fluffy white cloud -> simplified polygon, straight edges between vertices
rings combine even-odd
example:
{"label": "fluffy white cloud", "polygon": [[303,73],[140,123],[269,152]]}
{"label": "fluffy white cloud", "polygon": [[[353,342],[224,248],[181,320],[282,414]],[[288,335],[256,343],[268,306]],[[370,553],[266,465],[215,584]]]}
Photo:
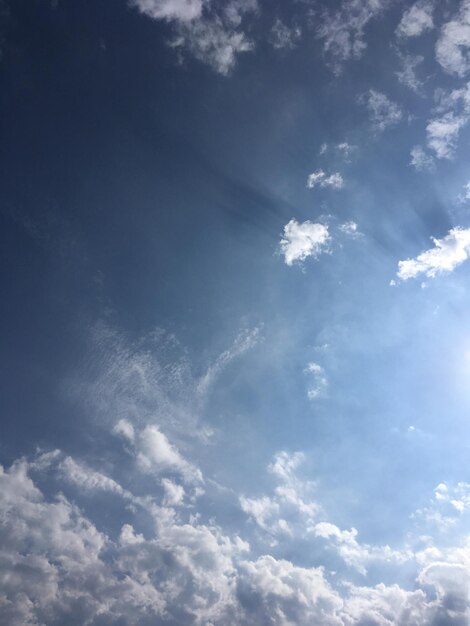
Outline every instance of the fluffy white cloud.
{"label": "fluffy white cloud", "polygon": [[421,146],[418,145],[413,147],[410,153],[411,159],[410,164],[414,167],[419,171],[433,170],[435,162],[433,157],[427,153],[425,151]]}
{"label": "fluffy white cloud", "polygon": [[201,471],[183,458],[175,446],[171,444],[165,434],[161,432],[156,425],[148,425],[140,431],[136,433],[129,423],[124,420],[120,420],[114,429],[114,432],[123,436],[131,445],[138,464],[143,471],[148,472],[154,472],[158,473],[167,471],[179,474],[188,482],[198,481],[202,481]]}
{"label": "fluffy white cloud", "polygon": [[226,76],[234,66],[239,53],[251,51],[254,47],[253,42],[246,37],[245,33],[232,26],[227,26],[222,19],[217,16],[210,19],[201,19],[188,24],[180,24],[178,35],[172,42],[172,46],[183,51],[187,50],[198,60],[209,65],[215,70]]}
{"label": "fluffy white cloud", "polygon": [[314,362],[310,362],[305,369],[304,372],[310,376],[311,380],[307,393],[309,399],[314,400],[324,395],[328,386],[328,380],[322,366]]}
{"label": "fluffy white cloud", "polygon": [[269,41],[275,49],[293,49],[297,44],[301,36],[301,31],[299,27],[294,26],[290,27],[285,24],[278,18],[274,24],[270,32]]}
{"label": "fluffy white cloud", "polygon": [[[318,520],[319,506],[304,497],[311,485],[298,478],[297,471],[305,455],[280,452],[268,468],[279,484],[271,498],[261,497],[257,508],[254,499],[246,499],[249,516],[258,517],[268,530],[289,540],[300,530],[290,519],[283,525],[284,514],[297,513],[308,533],[308,542],[321,541],[360,573],[367,563],[383,561],[396,567],[417,565],[413,592],[394,584],[352,585],[341,571],[331,572],[323,567],[303,565],[269,554],[257,554],[240,536],[228,534],[214,522],[202,524],[199,512],[183,519],[171,507],[170,498],[186,516],[185,506],[176,482],[166,481],[160,505],[150,496],[129,496],[134,502],[145,501],[153,524],[138,528],[140,518],[128,504],[129,491],[107,475],[91,470],[80,461],[56,451],[38,456],[33,462],[18,461],[7,471],[0,467],[0,621],[11,626],[60,626],[73,623],[130,626],[149,626],[154,623],[225,626],[254,626],[267,620],[274,625],[361,626],[368,623],[384,626],[427,626],[431,624],[467,624],[470,617],[470,542],[440,548],[431,543],[412,555],[385,547],[360,544],[356,530],[342,530],[332,523]],[[61,494],[47,499],[30,476],[31,471],[45,480],[54,464],[57,477],[88,490],[91,495],[104,489],[123,499],[129,520],[112,536],[100,530],[98,524]],[[452,500],[469,502],[469,485],[462,483],[454,489],[442,483],[435,490],[435,500],[452,505]],[[73,499],[80,499],[80,490]]]}
{"label": "fluffy white cloud", "polygon": [[373,126],[376,131],[382,131],[391,126],[397,123],[402,119],[403,115],[402,111],[398,104],[392,101],[384,94],[373,89],[370,89],[368,93],[364,95],[362,99],[365,103]]}
{"label": "fluffy white cloud", "polygon": [[322,15],[317,28],[317,36],[322,40],[326,57],[333,70],[338,73],[342,68],[344,62],[352,58],[359,58],[363,53],[366,47],[364,37],[366,27],[372,19],[381,15],[390,4],[389,0],[343,0],[339,8],[332,12],[326,12]]}
{"label": "fluffy white cloud", "polygon": [[452,112],[448,112],[444,116],[431,120],[426,127],[428,146],[435,152],[437,157],[449,159],[453,156],[461,129],[467,124],[467,118],[462,116],[457,116]]}
{"label": "fluffy white cloud", "polygon": [[203,0],[129,0],[129,4],[136,7],[141,13],[153,19],[179,20],[184,22],[193,20],[201,16],[203,7]]}
{"label": "fluffy white cloud", "polygon": [[417,94],[421,94],[422,82],[416,75],[416,67],[424,61],[424,56],[420,55],[403,54],[399,51],[398,54],[403,69],[395,73],[399,82]]}
{"label": "fluffy white cloud", "polygon": [[470,251],[470,229],[452,228],[446,236],[441,239],[432,238],[434,243],[434,247],[420,254],[415,258],[399,261],[397,276],[402,280],[407,280],[423,274],[427,277],[433,278],[439,274],[451,272],[468,258]]}
{"label": "fluffy white cloud", "polygon": [[461,131],[468,123],[470,119],[470,85],[468,82],[464,87],[447,92],[443,90],[437,90],[436,95],[437,103],[436,112],[438,115],[429,121],[426,128],[428,145],[435,153],[438,158],[442,158],[451,159],[454,155],[458,139]]}
{"label": "fluffy white cloud", "polygon": [[135,6],[141,13],[152,19],[159,20],[163,19],[173,24],[177,33],[169,45],[181,52],[188,52],[200,61],[209,65],[216,71],[225,75],[235,66],[237,54],[253,50],[254,44],[248,38],[241,27],[243,19],[246,14],[257,10],[257,0],[230,0],[224,3],[218,3],[200,0],[130,0],[131,6]]}
{"label": "fluffy white cloud", "polygon": [[353,221],[348,221],[339,225],[338,229],[342,233],[354,239],[358,239],[364,235],[359,231],[357,223]]}
{"label": "fluffy white cloud", "polygon": [[314,223],[307,221],[300,223],[293,219],[285,225],[283,237],[280,242],[281,251],[284,256],[285,263],[290,266],[297,262],[300,262],[311,256],[316,259],[321,253],[326,251],[331,238],[327,226],[319,223]]}
{"label": "fluffy white cloud", "polygon": [[317,186],[323,188],[330,187],[336,189],[341,189],[344,185],[344,181],[340,173],[336,172],[337,173],[327,174],[321,169],[320,169],[308,175],[307,184],[307,188],[313,188]]}
{"label": "fluffy white cloud", "polygon": [[410,8],[406,9],[402,17],[399,25],[397,29],[397,34],[401,37],[415,37],[420,35],[424,32],[433,28],[433,15],[434,3],[429,0],[417,0]]}
{"label": "fluffy white cloud", "polygon": [[470,41],[470,0],[462,0],[458,12],[455,17],[443,25],[436,46],[436,59],[446,72],[462,77],[470,71],[470,57],[469,53]]}

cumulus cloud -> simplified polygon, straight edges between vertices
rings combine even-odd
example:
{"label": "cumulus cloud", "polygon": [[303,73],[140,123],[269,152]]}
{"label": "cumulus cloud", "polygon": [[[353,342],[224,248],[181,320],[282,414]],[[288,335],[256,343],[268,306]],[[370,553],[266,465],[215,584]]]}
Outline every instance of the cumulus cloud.
{"label": "cumulus cloud", "polygon": [[420,55],[403,54],[399,51],[398,55],[402,65],[402,69],[395,73],[399,82],[417,94],[421,94],[423,84],[421,80],[419,80],[416,74],[416,67],[424,61],[424,56]]}
{"label": "cumulus cloud", "polygon": [[340,232],[354,239],[358,239],[364,235],[359,231],[358,226],[356,222],[350,220],[340,224],[338,228]]}
{"label": "cumulus cloud", "polygon": [[429,0],[417,0],[410,8],[406,9],[397,28],[397,33],[399,37],[407,38],[410,37],[416,37],[420,35],[424,32],[433,28],[433,15],[434,3]]}
{"label": "cumulus cloud", "polygon": [[[318,519],[322,508],[307,495],[313,486],[296,475],[306,455],[279,452],[268,468],[277,485],[272,495],[242,500],[242,505],[257,524],[290,541],[304,528],[310,547],[314,541],[324,543],[351,567],[364,574],[366,564],[381,560],[398,569],[404,562],[408,578],[412,567],[416,568],[412,592],[394,584],[356,585],[348,581],[344,570],[335,573],[323,566],[303,564],[267,552],[257,553],[244,538],[227,532],[213,520],[205,524],[185,503],[181,486],[166,478],[162,496],[134,496],[115,479],[57,451],[42,454],[31,462],[21,459],[6,470],[0,467],[0,580],[0,621],[11,626],[59,626],[70,623],[145,626],[156,623],[225,626],[254,626],[268,619],[272,625],[360,626],[367,623],[388,626],[423,626],[440,623],[465,624],[469,619],[470,542],[439,547],[430,542],[416,553],[360,543],[356,529],[342,530],[330,521]],[[103,531],[98,521],[87,516],[79,504],[82,487],[92,494],[105,490],[124,503],[127,519],[116,532]],[[459,511],[468,507],[470,489],[464,482],[454,489],[443,483],[436,487],[435,500],[448,503]],[[58,480],[65,479],[78,487],[73,503],[49,484],[50,497],[45,496],[31,475],[45,481],[54,465]],[[153,524],[142,524],[125,493],[136,503],[144,502]],[[96,506],[88,509],[96,516]]]}
{"label": "cumulus cloud", "polygon": [[344,181],[340,173],[336,172],[336,173],[329,174],[325,173],[321,168],[308,176],[307,183],[307,188],[313,188],[317,186],[323,188],[330,187],[334,189],[341,189],[344,185]]}
{"label": "cumulus cloud", "polygon": [[363,96],[362,99],[365,103],[373,126],[376,131],[382,131],[391,126],[396,124],[402,119],[403,115],[402,111],[398,104],[392,101],[384,94],[373,89],[370,89],[368,93]]}
{"label": "cumulus cloud", "polygon": [[343,0],[337,10],[325,12],[320,18],[316,33],[318,38],[322,40],[325,55],[329,64],[336,73],[340,72],[344,63],[350,59],[361,57],[366,48],[365,35],[365,29],[372,19],[380,16],[390,4],[389,0]]}
{"label": "cumulus cloud", "polygon": [[325,373],[324,368],[317,363],[313,362],[310,362],[305,369],[304,373],[308,374],[311,380],[307,393],[309,399],[314,400],[324,395],[326,392],[328,385],[328,380]]}
{"label": "cumulus cloud", "polygon": [[209,65],[216,71],[224,75],[228,74],[234,66],[238,54],[252,50],[255,45],[246,35],[242,27],[242,22],[246,14],[257,11],[257,0],[230,0],[224,3],[206,2],[202,0],[130,0],[130,4],[135,7],[144,15],[152,19],[168,21],[174,28],[175,34],[169,45],[183,53],[188,52],[200,61]]}
{"label": "cumulus cloud", "polygon": [[300,28],[296,26],[290,27],[285,24],[278,17],[272,28],[269,37],[269,41],[274,49],[293,49],[297,44],[301,36],[301,32]]}
{"label": "cumulus cloud", "polygon": [[138,465],[145,472],[154,472],[158,473],[166,471],[174,472],[181,475],[187,482],[198,481],[202,481],[202,476],[200,470],[185,460],[181,455],[175,446],[171,444],[165,434],[155,425],[148,425],[140,431],[136,433],[129,423],[124,420],[120,420],[114,429],[114,432],[124,437],[130,443]]}
{"label": "cumulus cloud", "polygon": [[411,159],[410,164],[414,167],[419,171],[428,171],[433,169],[435,164],[434,158],[424,150],[422,146],[417,145],[412,148],[410,153]]}
{"label": "cumulus cloud", "polygon": [[304,222],[300,223],[293,219],[284,226],[284,233],[280,243],[280,248],[286,264],[291,267],[294,263],[303,261],[309,257],[317,258],[322,253],[326,251],[331,238],[329,234],[328,227],[320,223],[313,223],[308,220]]}
{"label": "cumulus cloud", "polygon": [[470,0],[462,0],[457,14],[449,21],[442,26],[439,38],[436,44],[436,59],[447,73],[456,75],[461,77],[468,73],[470,69],[470,58],[469,54],[470,40]]}
{"label": "cumulus cloud", "polygon": [[426,128],[428,145],[435,153],[438,158],[451,159],[454,155],[461,130],[467,125],[470,119],[470,86],[468,82],[464,87],[447,92],[443,90],[437,90],[436,95],[437,105],[435,111],[437,115],[429,121]]}
{"label": "cumulus cloud", "polygon": [[464,229],[456,227],[450,230],[448,234],[441,239],[431,238],[434,243],[434,247],[421,253],[415,258],[399,261],[397,275],[399,279],[404,280],[417,277],[422,274],[429,278],[433,278],[440,274],[451,272],[468,258],[470,251],[470,229]]}
{"label": "cumulus cloud", "polygon": [[203,0],[129,0],[129,4],[135,7],[143,14],[153,19],[177,20],[184,22],[193,20],[201,16],[203,7]]}

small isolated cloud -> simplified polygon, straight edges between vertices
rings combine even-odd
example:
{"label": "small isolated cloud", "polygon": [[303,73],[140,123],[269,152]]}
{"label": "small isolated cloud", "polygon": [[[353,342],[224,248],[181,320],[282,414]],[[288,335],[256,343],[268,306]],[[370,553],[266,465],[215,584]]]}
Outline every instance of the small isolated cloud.
{"label": "small isolated cloud", "polygon": [[391,3],[387,0],[343,0],[338,9],[332,12],[325,12],[322,16],[316,31],[317,37],[323,41],[324,52],[328,63],[335,73],[340,72],[344,63],[350,59],[360,58],[367,46],[364,37],[366,27],[372,19],[380,16]]}
{"label": "small isolated cloud", "polygon": [[309,385],[307,393],[309,399],[314,400],[324,395],[328,386],[328,381],[323,367],[317,363],[311,361],[307,366],[303,372],[311,377],[311,382]]}
{"label": "small isolated cloud", "polygon": [[446,72],[461,77],[468,73],[470,69],[470,57],[469,53],[470,41],[470,0],[463,0],[455,17],[442,26],[439,38],[436,45],[436,58],[439,63]]}
{"label": "small isolated cloud", "polygon": [[290,27],[285,24],[278,18],[272,27],[269,39],[270,44],[276,49],[293,49],[297,44],[301,36],[301,31],[299,27]]}
{"label": "small isolated cloud", "polygon": [[358,229],[357,223],[353,221],[348,221],[339,225],[338,229],[343,234],[355,239],[359,238],[363,235]]}
{"label": "small isolated cloud", "polygon": [[399,261],[397,275],[400,280],[407,280],[423,274],[427,277],[433,278],[440,274],[452,272],[458,266],[468,259],[470,251],[470,229],[464,229],[456,227],[450,230],[448,234],[441,239],[431,238],[434,243],[434,247],[422,253],[415,258]]}
{"label": "small isolated cloud", "polygon": [[416,74],[416,67],[424,61],[424,56],[420,55],[403,54],[398,52],[402,67],[399,71],[395,73],[399,82],[415,93],[420,95],[423,84]]}
{"label": "small isolated cloud", "polygon": [[328,227],[320,223],[313,223],[308,220],[299,224],[298,220],[292,219],[284,226],[284,233],[280,243],[280,248],[286,264],[290,266],[297,262],[301,262],[310,257],[316,258],[322,253],[326,251],[331,238],[329,234]]}
{"label": "small isolated cloud", "polygon": [[307,183],[307,188],[313,188],[317,186],[323,188],[330,187],[334,189],[341,189],[344,185],[344,181],[340,173],[335,173],[329,174],[325,173],[321,168],[308,176]]}
{"label": "small isolated cloud", "polygon": [[463,186],[464,192],[458,195],[458,201],[461,203],[465,203],[469,201],[470,199],[470,181]]}
{"label": "small isolated cloud", "polygon": [[347,142],[342,142],[336,145],[338,150],[343,156],[346,161],[349,161],[352,154],[357,150],[357,146],[350,144]]}
{"label": "small isolated cloud", "polygon": [[419,171],[428,171],[433,169],[435,164],[434,158],[423,149],[422,146],[417,145],[413,147],[410,153],[411,159],[410,164],[414,167]]}
{"label": "small isolated cloud", "polygon": [[398,104],[392,101],[384,94],[373,89],[370,89],[368,93],[363,96],[362,100],[364,101],[369,112],[370,119],[375,130],[378,131],[382,131],[391,126],[397,123],[402,119],[403,115],[402,111]]}
{"label": "small isolated cloud", "polygon": [[434,27],[433,20],[433,3],[428,0],[419,0],[404,12],[397,30],[397,36],[405,38],[412,37],[416,37],[420,35],[424,32],[433,28]]}

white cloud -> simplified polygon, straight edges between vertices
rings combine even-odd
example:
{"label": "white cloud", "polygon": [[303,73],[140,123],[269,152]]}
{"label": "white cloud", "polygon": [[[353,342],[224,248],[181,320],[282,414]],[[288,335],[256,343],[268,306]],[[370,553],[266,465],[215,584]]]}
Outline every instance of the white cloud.
{"label": "white cloud", "polygon": [[435,162],[433,157],[427,153],[425,151],[421,146],[418,145],[413,147],[410,153],[411,158],[410,165],[414,166],[418,171],[428,171],[433,169],[435,165]]}
{"label": "white cloud", "polygon": [[463,186],[464,192],[460,194],[459,194],[458,198],[459,202],[464,203],[470,200],[470,181]]}
{"label": "white cloud", "polygon": [[470,69],[470,58],[469,54],[470,40],[470,0],[462,0],[458,12],[455,17],[442,26],[439,38],[436,45],[436,59],[447,73],[456,75],[461,77],[468,73]]}
{"label": "white cloud", "polygon": [[409,8],[405,10],[397,30],[397,34],[401,37],[405,38],[410,37],[416,37],[420,35],[424,32],[433,28],[433,15],[434,3],[429,0],[418,0]]}
{"label": "white cloud", "polygon": [[274,24],[270,32],[269,41],[275,49],[293,49],[297,44],[301,36],[301,32],[300,28],[295,26],[289,27],[278,18]]}
{"label": "white cloud", "polygon": [[314,362],[310,362],[305,369],[304,372],[312,378],[307,393],[309,399],[314,400],[324,395],[328,386],[328,380],[322,366]]}
{"label": "white cloud", "polygon": [[165,506],[176,506],[182,504],[185,494],[184,488],[180,485],[170,480],[171,479],[164,478],[162,481],[162,485],[164,489],[165,493],[164,497],[163,502]]}
{"label": "white cloud", "polygon": [[439,115],[429,121],[426,128],[428,145],[435,153],[438,158],[451,159],[454,155],[458,140],[461,131],[468,123],[470,119],[470,85],[468,82],[464,87],[447,92],[443,90],[436,90],[435,96],[437,103],[435,113]]}
{"label": "white cloud", "polygon": [[440,274],[452,272],[458,266],[464,262],[468,257],[470,253],[470,229],[464,229],[456,227],[450,230],[448,234],[441,239],[431,238],[434,243],[434,247],[418,255],[416,258],[399,261],[397,276],[402,280],[407,280],[423,274],[427,277],[432,278]]}
{"label": "white cloud", "polygon": [[157,19],[176,20],[184,22],[193,20],[201,16],[203,7],[203,0],[129,0],[129,4],[136,7],[143,14],[153,19]]}
{"label": "white cloud", "polygon": [[320,169],[308,175],[307,184],[307,188],[313,188],[316,186],[323,188],[330,187],[334,189],[341,189],[344,185],[344,181],[340,173],[336,172],[337,173],[327,174],[321,169]]}
{"label": "white cloud", "polygon": [[283,237],[280,242],[281,251],[284,256],[285,263],[290,266],[297,262],[301,262],[311,256],[316,259],[321,253],[326,251],[331,238],[330,237],[327,226],[319,223],[314,223],[307,221],[300,223],[293,219],[285,225]]}
{"label": "white cloud", "polygon": [[357,146],[349,144],[349,143],[345,141],[346,142],[341,142],[337,144],[337,148],[341,154],[342,154],[346,161],[349,161],[352,154],[357,150]]}
{"label": "white cloud", "polygon": [[363,236],[361,232],[359,231],[357,223],[353,221],[348,221],[339,225],[338,229],[342,233],[354,239],[357,239]]}
{"label": "white cloud", "polygon": [[441,117],[431,120],[426,126],[428,146],[435,152],[437,157],[449,159],[453,156],[461,129],[468,123],[467,117],[457,116],[450,112]]}
{"label": "white cloud", "polygon": [[188,24],[180,24],[178,35],[171,43],[173,47],[183,51],[187,50],[198,60],[210,66],[216,71],[224,75],[228,74],[235,66],[237,54],[255,49],[252,41],[248,39],[245,33],[231,26],[227,26],[221,18],[216,16],[211,19],[201,19]]}
{"label": "white cloud", "polygon": [[[322,508],[307,496],[312,485],[296,476],[305,455],[280,452],[268,468],[279,484],[271,497],[245,499],[247,513],[283,540],[283,553],[304,527],[310,552],[314,541],[323,542],[330,554],[335,551],[344,562],[362,573],[370,563],[384,563],[401,577],[404,571],[414,589],[410,592],[397,584],[351,585],[344,570],[298,564],[265,551],[259,554],[240,536],[226,533],[217,523],[201,524],[199,511],[185,522],[171,506],[185,509],[182,487],[172,481],[161,481],[165,493],[159,506],[148,496],[129,496],[136,502],[145,500],[154,523],[141,529],[125,494],[129,493],[112,478],[92,470],[71,457],[56,451],[39,456],[34,462],[18,461],[7,471],[0,467],[0,580],[0,622],[13,626],[33,626],[75,623],[131,626],[159,623],[169,624],[254,626],[267,620],[276,625],[360,626],[367,623],[385,626],[427,626],[431,624],[467,624],[470,617],[470,541],[438,547],[430,540],[417,552],[359,543],[357,530],[342,530],[331,522],[317,520]],[[44,479],[55,462],[59,475],[92,493],[103,489],[123,498],[128,520],[112,537],[105,533],[79,507],[60,494],[46,498],[29,475],[31,471]],[[470,507],[470,486],[461,482],[454,488],[442,482],[435,490],[435,501],[453,508],[459,516]],[[318,560],[318,545],[313,552]],[[80,489],[73,498],[80,499]],[[410,577],[415,567],[414,583]]]}
{"label": "white cloud", "polygon": [[403,115],[402,111],[398,104],[392,101],[384,94],[373,89],[370,89],[368,93],[363,96],[373,127],[378,131],[382,131],[391,126],[396,124],[402,119]]}
{"label": "white cloud", "polygon": [[216,71],[224,75],[228,74],[233,68],[238,54],[252,50],[254,46],[253,42],[249,40],[242,28],[242,22],[245,15],[251,12],[256,12],[258,7],[256,0],[231,0],[223,4],[201,0],[130,0],[131,6],[135,6],[141,13],[152,19],[169,21],[176,29],[176,36],[171,40],[170,45],[182,53],[188,52],[200,61],[209,65]]}
{"label": "white cloud", "polygon": [[372,19],[381,15],[390,4],[389,0],[344,0],[336,11],[324,13],[317,28],[317,37],[323,40],[324,51],[329,64],[336,73],[340,72],[345,61],[362,56],[366,46],[364,38],[366,27]]}
{"label": "white cloud", "polygon": [[417,94],[421,94],[423,83],[416,75],[416,67],[424,61],[424,56],[420,55],[403,54],[398,52],[399,57],[402,65],[402,69],[395,73],[399,82]]}

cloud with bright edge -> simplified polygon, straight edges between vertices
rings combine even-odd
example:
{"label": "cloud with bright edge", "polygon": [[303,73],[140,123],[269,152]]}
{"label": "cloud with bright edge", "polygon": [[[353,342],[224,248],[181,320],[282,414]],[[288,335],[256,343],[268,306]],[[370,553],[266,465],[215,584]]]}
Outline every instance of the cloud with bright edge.
{"label": "cloud with bright edge", "polygon": [[371,122],[376,131],[383,131],[387,128],[396,124],[402,119],[403,115],[402,111],[398,104],[392,101],[384,94],[374,89],[370,89],[368,93],[363,96],[362,99],[365,103],[368,110]]}
{"label": "cloud with bright edge", "polygon": [[281,252],[284,256],[285,263],[290,266],[297,262],[301,262],[310,257],[316,258],[328,249],[328,245],[331,239],[329,234],[328,227],[320,223],[313,223],[308,220],[299,224],[298,220],[292,219],[284,227],[284,231],[283,236],[280,242],[280,248]]}
{"label": "cloud with bright edge", "polygon": [[317,186],[321,188],[325,188],[329,187],[335,189],[341,189],[344,185],[344,181],[340,173],[337,172],[330,174],[325,173],[321,168],[308,176],[307,183],[307,188],[313,188]]}
{"label": "cloud with bright edge", "polygon": [[404,38],[415,37],[420,35],[424,32],[433,28],[433,15],[434,3],[428,0],[418,0],[418,2],[414,3],[411,7],[405,10],[397,30],[397,35]]}
{"label": "cloud with bright edge", "polygon": [[441,239],[431,238],[434,243],[434,247],[423,252],[414,258],[399,261],[397,274],[398,278],[404,281],[418,276],[422,274],[429,278],[433,278],[440,274],[452,272],[458,266],[468,259],[470,252],[470,229],[465,229],[457,227],[450,230],[446,236]]}
{"label": "cloud with bright edge", "polygon": [[436,46],[436,59],[447,73],[462,77],[467,74],[470,69],[470,57],[469,53],[470,43],[470,0],[463,0],[456,15],[449,21],[443,25]]}

